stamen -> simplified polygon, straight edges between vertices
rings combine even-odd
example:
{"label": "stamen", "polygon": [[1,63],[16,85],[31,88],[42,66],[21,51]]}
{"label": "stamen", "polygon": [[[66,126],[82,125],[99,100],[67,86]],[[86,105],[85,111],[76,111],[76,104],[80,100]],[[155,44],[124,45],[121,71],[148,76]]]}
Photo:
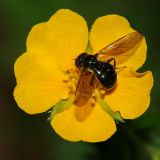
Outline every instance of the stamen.
{"label": "stamen", "polygon": [[72,68],[70,69],[69,69],[65,71],[64,72],[67,78],[63,79],[63,81],[67,86],[67,87],[69,90],[68,94],[69,93],[71,95],[73,95],[75,93],[77,82],[79,75],[77,69],[73,68]]}
{"label": "stamen", "polygon": [[63,79],[63,82],[68,83],[70,81],[67,79]]}
{"label": "stamen", "polygon": [[95,104],[96,102],[95,98],[93,97],[91,97],[90,100],[91,104]]}
{"label": "stamen", "polygon": [[103,89],[101,91],[100,89],[100,94],[103,95],[107,92]]}

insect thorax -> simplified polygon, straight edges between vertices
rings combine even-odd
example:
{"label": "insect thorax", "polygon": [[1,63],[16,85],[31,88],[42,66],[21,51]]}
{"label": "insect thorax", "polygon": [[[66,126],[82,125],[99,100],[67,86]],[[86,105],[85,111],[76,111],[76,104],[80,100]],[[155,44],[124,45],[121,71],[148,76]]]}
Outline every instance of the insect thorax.
{"label": "insect thorax", "polygon": [[81,53],[83,54],[80,54],[77,58],[75,62],[75,64],[78,68],[89,69],[93,70],[98,61],[97,62],[97,57],[94,55],[90,55],[86,53]]}

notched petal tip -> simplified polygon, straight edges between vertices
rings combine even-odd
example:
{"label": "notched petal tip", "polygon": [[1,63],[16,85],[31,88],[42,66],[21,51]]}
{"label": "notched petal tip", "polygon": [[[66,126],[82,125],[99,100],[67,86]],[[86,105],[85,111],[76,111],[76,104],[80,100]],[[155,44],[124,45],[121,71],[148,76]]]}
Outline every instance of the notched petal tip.
{"label": "notched petal tip", "polygon": [[72,106],[67,110],[61,113],[55,115],[52,120],[51,123],[52,126],[57,133],[59,135],[63,138],[70,141],[75,141],[96,142],[104,141],[112,136],[116,130],[116,125],[113,119],[97,104],[94,108],[91,114],[83,121],[78,121],[76,117],[75,116],[75,107],[77,106]]}
{"label": "notched petal tip", "polygon": [[[83,17],[76,12],[74,12],[74,11],[70,9],[67,9],[63,8],[65,9],[60,9],[56,11],[53,15],[53,16],[51,16],[50,20],[54,20],[54,16],[56,15],[58,15],[63,18],[63,15],[65,17],[66,16],[73,16],[73,15],[82,17],[84,19]],[[69,18],[70,17],[68,17],[68,18]]]}
{"label": "notched petal tip", "polygon": [[138,117],[144,113],[147,109],[149,107],[150,101],[150,95],[153,84],[153,79],[152,72],[148,71],[143,73],[138,73],[133,70],[134,69],[128,69],[128,68],[123,70],[119,73],[117,86],[115,90],[115,91],[110,94],[106,95],[105,99],[113,111],[119,111],[124,119],[133,119]]}

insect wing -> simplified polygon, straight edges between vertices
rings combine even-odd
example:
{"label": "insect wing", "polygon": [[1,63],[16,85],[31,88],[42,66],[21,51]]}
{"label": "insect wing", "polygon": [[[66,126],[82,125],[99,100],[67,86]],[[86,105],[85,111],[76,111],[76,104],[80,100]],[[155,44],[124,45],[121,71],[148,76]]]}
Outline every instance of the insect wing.
{"label": "insect wing", "polygon": [[82,106],[83,105],[88,101],[92,94],[92,90],[91,83],[92,80],[94,75],[92,75],[94,74],[84,69],[81,73],[77,84],[75,96],[74,103],[79,106]]}
{"label": "insect wing", "polygon": [[[105,61],[111,57],[116,57],[118,55],[128,56],[126,55],[128,54],[124,55],[122,54],[125,53],[130,50],[137,46],[142,39],[144,37],[138,32],[133,32],[129,34],[128,34],[121,38],[115,41],[101,49],[98,53],[98,58],[103,61]],[[129,56],[131,54],[130,52]]]}

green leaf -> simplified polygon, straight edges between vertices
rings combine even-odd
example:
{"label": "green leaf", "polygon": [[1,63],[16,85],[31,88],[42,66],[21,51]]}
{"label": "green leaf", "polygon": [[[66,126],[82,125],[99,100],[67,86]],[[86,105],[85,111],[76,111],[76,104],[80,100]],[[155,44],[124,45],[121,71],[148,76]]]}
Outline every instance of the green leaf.
{"label": "green leaf", "polygon": [[63,100],[59,101],[58,103],[54,105],[50,115],[48,119],[50,122],[52,119],[55,115],[55,114],[60,113],[66,110],[73,104],[73,99],[74,101],[73,96],[70,97],[70,98]]}
{"label": "green leaf", "polygon": [[104,110],[105,111],[115,120],[121,122],[125,123],[123,122],[125,122],[122,118],[119,112],[113,112],[108,105],[104,100],[105,99],[103,99],[99,97],[98,96],[97,100],[100,105]]}

